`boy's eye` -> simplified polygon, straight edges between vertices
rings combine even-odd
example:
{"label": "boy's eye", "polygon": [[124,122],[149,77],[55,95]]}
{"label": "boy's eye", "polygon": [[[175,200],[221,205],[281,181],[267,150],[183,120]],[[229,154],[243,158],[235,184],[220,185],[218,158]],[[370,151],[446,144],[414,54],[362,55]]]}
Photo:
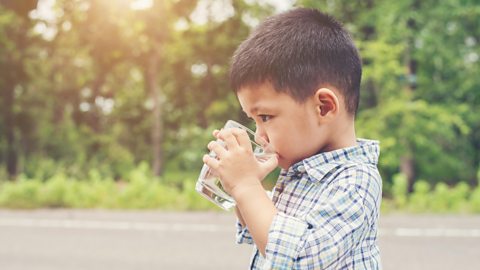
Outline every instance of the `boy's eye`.
{"label": "boy's eye", "polygon": [[271,119],[271,116],[269,115],[259,115],[258,117],[260,118],[262,122],[266,122]]}

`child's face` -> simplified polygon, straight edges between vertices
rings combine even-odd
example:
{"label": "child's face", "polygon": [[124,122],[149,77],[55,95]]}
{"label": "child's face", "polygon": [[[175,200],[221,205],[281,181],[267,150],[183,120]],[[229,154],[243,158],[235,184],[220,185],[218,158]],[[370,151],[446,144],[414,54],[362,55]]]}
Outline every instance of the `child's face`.
{"label": "child's face", "polygon": [[256,134],[267,140],[275,150],[279,159],[279,167],[286,169],[297,162],[318,153],[325,143],[326,134],[322,131],[322,127],[318,120],[318,115],[313,101],[309,99],[305,102],[301,104],[285,93],[276,92],[273,88],[270,83],[265,83],[258,86],[241,88],[237,94],[239,101],[244,112],[256,122]]}

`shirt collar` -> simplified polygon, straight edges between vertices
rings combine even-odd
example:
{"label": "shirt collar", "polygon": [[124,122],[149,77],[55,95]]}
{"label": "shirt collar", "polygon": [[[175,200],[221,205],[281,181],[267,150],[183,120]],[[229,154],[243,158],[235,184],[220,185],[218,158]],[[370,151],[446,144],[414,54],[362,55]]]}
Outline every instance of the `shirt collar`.
{"label": "shirt collar", "polygon": [[379,142],[375,140],[357,139],[357,145],[351,147],[339,149],[333,151],[320,153],[293,164],[288,170],[282,170],[282,174],[288,176],[300,176],[305,173],[307,173],[312,181],[319,181],[324,178],[325,175],[333,169],[343,164],[348,163],[366,164],[377,165],[380,151],[379,146]]}

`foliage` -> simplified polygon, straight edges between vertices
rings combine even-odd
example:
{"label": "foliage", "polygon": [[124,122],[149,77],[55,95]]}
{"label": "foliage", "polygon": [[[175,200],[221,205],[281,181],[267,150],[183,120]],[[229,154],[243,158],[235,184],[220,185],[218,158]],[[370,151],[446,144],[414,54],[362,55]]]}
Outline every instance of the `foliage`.
{"label": "foliage", "polygon": [[[55,174],[45,181],[20,177],[15,182],[7,181],[0,182],[0,207],[16,209],[47,208],[93,208],[116,209],[151,209],[174,210],[219,210],[219,208],[205,199],[195,191],[196,175],[179,172],[165,175],[161,178],[154,178],[147,163],[143,163],[130,172],[128,178],[122,181],[116,181],[102,178],[99,172],[95,170],[90,171],[87,178],[74,180],[62,173]],[[438,183],[433,186],[428,182],[423,180],[416,181],[413,192],[408,195],[406,177],[402,175],[395,175],[391,192],[392,196],[384,198],[382,205],[382,212],[393,212],[398,211],[416,213],[480,213],[480,186],[473,189],[463,181],[455,186],[448,186],[444,183]],[[271,184],[265,184],[270,188]]]}
{"label": "foliage", "polygon": [[[147,163],[143,163],[129,173],[129,177],[123,181],[116,181],[102,178],[99,172],[93,169],[88,174],[87,178],[74,180],[62,173],[55,174],[45,181],[29,178],[22,176],[14,182],[6,181],[0,182],[0,207],[19,209],[38,208],[87,208],[128,209],[146,209],[205,210],[217,210],[217,207],[200,196],[195,190],[196,175],[167,174],[162,178],[154,179]],[[184,183],[180,188],[172,183]]]}
{"label": "foliage", "polygon": [[465,182],[461,182],[452,187],[442,182],[433,185],[424,180],[417,180],[414,186],[414,190],[411,194],[407,193],[407,181],[404,175],[398,174],[394,176],[391,194],[391,198],[385,198],[383,202],[382,209],[386,212],[399,211],[417,213],[479,213],[480,207],[480,186],[473,188]]}
{"label": "foliage", "polygon": [[438,3],[431,1],[405,0],[395,1],[315,1],[306,0],[297,2],[302,5],[317,8],[332,14],[341,20],[351,32],[360,50],[364,68],[360,109],[357,118],[358,135],[379,139],[382,147],[380,162],[381,173],[388,182],[400,171],[409,178],[409,191],[413,184],[413,179],[424,179],[432,184],[443,182],[450,184],[465,180],[472,184],[476,183],[476,173],[479,167],[480,142],[479,137],[480,109],[480,81],[473,73],[478,72],[480,49],[479,43],[480,35],[478,24],[479,8],[475,1],[466,1],[454,0]]}

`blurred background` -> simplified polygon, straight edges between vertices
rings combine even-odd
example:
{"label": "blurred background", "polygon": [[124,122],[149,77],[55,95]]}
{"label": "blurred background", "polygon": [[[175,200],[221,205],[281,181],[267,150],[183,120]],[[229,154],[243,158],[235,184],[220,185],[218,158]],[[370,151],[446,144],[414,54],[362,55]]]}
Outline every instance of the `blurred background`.
{"label": "blurred background", "polygon": [[[26,257],[15,251],[30,246],[35,269],[41,269],[39,250],[49,250],[43,246],[34,246],[31,241],[54,241],[51,237],[41,240],[36,230],[30,234],[18,228],[132,228],[143,233],[173,233],[203,234],[225,232],[232,220],[217,211],[217,207],[198,195],[194,187],[212,130],[221,126],[229,118],[255,128],[244,116],[228,83],[229,60],[234,50],[255,26],[267,16],[298,6],[317,8],[337,17],[352,34],[363,60],[363,75],[360,106],[356,127],[358,137],[381,140],[381,154],[379,166],[383,179],[382,213],[386,214],[381,232],[387,265],[404,269],[454,269],[461,261],[470,266],[480,263],[477,256],[450,258],[458,264],[449,264],[437,258],[449,258],[452,250],[433,251],[407,260],[397,256],[414,248],[457,248],[463,256],[470,256],[479,246],[467,240],[480,237],[480,222],[475,214],[480,212],[480,5],[477,0],[399,0],[395,1],[377,0],[354,1],[342,0],[310,1],[238,0],[0,0],[0,208],[0,242],[11,243],[11,249],[0,249],[1,269],[29,269],[20,263]],[[183,211],[210,210],[206,212],[174,215],[106,213],[107,217],[86,210],[49,212],[52,208],[81,209],[151,209],[179,213]],[[92,253],[78,269],[120,269],[121,261],[107,267]],[[427,241],[389,240],[425,235],[429,237],[453,236],[458,242]],[[166,251],[176,255],[169,264],[164,261],[158,263],[166,269],[176,269],[184,245]],[[182,269],[211,269],[211,260],[204,258]],[[201,250],[205,240],[190,241],[193,254]],[[234,255],[223,256],[227,261],[223,269],[233,269]],[[264,186],[272,187],[279,170],[268,176]],[[68,263],[57,262],[59,269],[76,269],[72,260]],[[145,263],[154,257],[156,246],[152,245],[152,254],[143,254]],[[142,269],[136,256],[130,263],[133,269]],[[200,220],[211,221],[210,225],[189,226]],[[39,213],[4,209],[43,209]],[[440,262],[435,266],[419,263],[423,260]],[[455,218],[429,218],[432,213]],[[418,226],[406,231],[397,224]],[[245,269],[249,254],[245,251],[242,258]],[[122,253],[117,250],[111,261],[117,261]],[[137,219],[147,223],[117,223]],[[222,253],[229,245],[215,245]],[[77,236],[71,247],[81,242],[82,236]],[[431,231],[432,223],[444,229]],[[74,235],[70,232],[61,236],[67,240]],[[84,250],[103,245],[95,242]],[[75,250],[66,246],[53,251]],[[79,224],[70,222],[72,218],[82,220]],[[52,269],[53,265],[47,263],[44,269]],[[120,239],[113,235],[107,242]],[[90,236],[96,240],[105,234]],[[408,261],[412,265],[400,267]],[[97,221],[110,220],[107,224]]]}
{"label": "blurred background", "polygon": [[[475,0],[423,1],[416,0],[384,1],[337,1],[137,0],[0,0],[0,206],[25,208],[48,207],[68,207],[210,209],[211,205],[196,195],[193,188],[212,129],[222,126],[227,119],[235,119],[252,127],[242,112],[228,82],[229,57],[251,29],[267,16],[297,6],[314,7],[334,15],[348,28],[360,50],[364,65],[362,92],[357,124],[358,136],[380,140],[382,152],[379,165],[384,182],[384,211],[407,209],[414,211],[480,212],[480,104],[480,20],[480,5]],[[274,172],[265,184],[271,186],[276,177]]]}

